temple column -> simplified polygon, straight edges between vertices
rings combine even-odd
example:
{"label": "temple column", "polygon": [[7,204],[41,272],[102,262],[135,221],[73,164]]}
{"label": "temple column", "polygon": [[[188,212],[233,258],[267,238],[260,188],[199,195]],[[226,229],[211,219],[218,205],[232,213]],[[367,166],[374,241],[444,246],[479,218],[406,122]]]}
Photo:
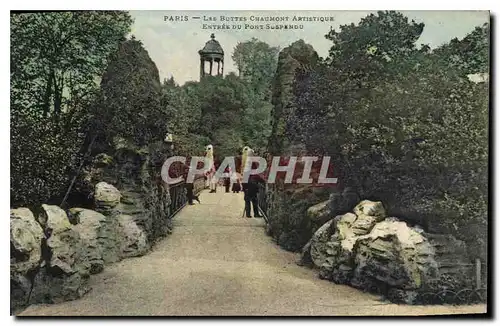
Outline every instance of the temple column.
{"label": "temple column", "polygon": [[210,59],[210,75],[212,76],[213,61],[213,59]]}
{"label": "temple column", "polygon": [[205,66],[204,68],[205,63],[203,59],[200,59],[200,79],[204,76]]}

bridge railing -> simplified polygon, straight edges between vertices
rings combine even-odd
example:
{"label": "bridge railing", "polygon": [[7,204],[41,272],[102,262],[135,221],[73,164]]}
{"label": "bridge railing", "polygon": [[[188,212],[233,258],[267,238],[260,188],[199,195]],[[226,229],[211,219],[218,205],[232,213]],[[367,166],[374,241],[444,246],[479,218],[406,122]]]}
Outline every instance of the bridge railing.
{"label": "bridge railing", "polygon": [[267,190],[268,185],[263,183],[259,185],[259,190],[257,195],[258,203],[259,210],[262,215],[267,223],[269,223],[268,208],[269,208],[268,203],[268,188]]}
{"label": "bridge railing", "polygon": [[[186,185],[185,181],[181,181],[174,184],[167,185],[169,191],[171,202],[169,208],[168,218],[173,218],[188,202]],[[200,193],[205,187],[205,178],[201,175],[195,176],[193,183],[193,193],[196,195]]]}

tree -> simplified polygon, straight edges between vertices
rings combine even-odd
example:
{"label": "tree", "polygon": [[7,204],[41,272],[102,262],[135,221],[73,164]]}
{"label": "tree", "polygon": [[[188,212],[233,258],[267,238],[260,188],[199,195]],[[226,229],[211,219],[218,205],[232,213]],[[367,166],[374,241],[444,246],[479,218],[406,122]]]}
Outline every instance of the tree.
{"label": "tree", "polygon": [[[247,85],[239,77],[229,74],[224,79],[217,77],[205,77],[198,85],[197,92],[201,110],[201,119],[199,123],[199,129],[201,134],[206,136],[210,139],[214,146],[221,144],[225,141],[224,134],[218,131],[231,129],[237,131],[235,136],[233,132],[231,138],[237,138],[241,137],[242,120],[245,108],[249,106],[249,101]],[[235,147],[227,152],[217,152],[216,155],[221,156],[226,156],[235,155],[238,151],[240,147]],[[240,141],[235,141],[235,146]]]}
{"label": "tree", "polygon": [[201,117],[201,107],[198,95],[198,83],[194,82],[188,82],[182,87],[177,85],[173,77],[168,80],[165,80],[162,86],[161,106],[165,113],[168,124],[169,130],[174,134],[177,154],[186,156],[200,154],[204,144],[208,144],[210,140],[199,133]]}
{"label": "tree", "polygon": [[103,124],[109,126],[106,130],[106,139],[111,144],[115,137],[123,138],[138,146],[143,146],[154,140],[162,140],[168,129],[168,123],[166,115],[160,104],[161,98],[161,87],[158,70],[140,41],[131,39],[121,43],[118,49],[112,56],[109,64],[102,78],[101,84],[102,96],[102,109],[103,115],[99,117]]}
{"label": "tree", "polygon": [[70,178],[79,172],[73,168],[79,165],[86,150],[86,134],[91,128],[91,119],[96,103],[98,88],[96,81],[104,70],[109,54],[128,33],[132,21],[128,12],[108,11],[89,11],[85,12],[58,12],[11,14],[11,205],[33,205],[48,201],[59,204],[70,183]]}
{"label": "tree", "polygon": [[383,201],[390,213],[413,223],[422,224],[432,232],[452,233],[467,241],[473,252],[486,254],[484,238],[487,224],[488,100],[488,83],[476,84],[468,80],[466,74],[478,71],[484,72],[488,49],[488,27],[477,28],[462,40],[453,40],[448,44],[431,52],[427,46],[417,48],[414,43],[422,31],[423,25],[410,22],[398,12],[380,12],[364,19],[357,25],[341,26],[340,32],[332,31],[326,36],[334,42],[329,57],[311,70],[301,69],[294,79],[294,95],[290,105],[290,118],[285,126],[285,134],[289,141],[305,142],[308,151],[333,156],[335,168],[340,172],[339,179],[344,186],[352,187],[364,198]]}
{"label": "tree", "polygon": [[127,12],[117,11],[85,11],[81,12],[59,12],[11,14],[11,82],[13,106],[18,109],[30,110],[46,117],[50,115],[57,117],[61,112],[70,110],[71,99],[81,99],[92,95],[90,91],[96,87],[96,77],[101,74],[107,63],[108,56],[116,47],[130,29],[132,22],[131,16]]}
{"label": "tree", "polygon": [[454,38],[449,43],[442,46],[435,50],[434,54],[443,60],[442,65],[450,65],[460,70],[465,75],[469,74],[490,72],[489,65],[490,61],[489,57],[490,37],[490,29],[489,24],[484,24],[483,26],[474,28],[474,30],[461,40]]}
{"label": "tree", "polygon": [[248,82],[251,86],[254,92],[262,96],[262,98],[267,98],[270,94],[270,87],[275,71],[276,71],[279,48],[270,46],[266,43],[254,38],[245,42],[239,42],[233,50],[232,58],[238,68],[239,76]]}
{"label": "tree", "polygon": [[272,102],[273,107],[271,115],[272,127],[268,148],[272,154],[282,154],[287,146],[285,138],[287,121],[291,113],[291,103],[294,97],[294,83],[296,75],[300,70],[308,70],[315,66],[319,59],[319,57],[314,49],[311,45],[306,44],[303,40],[299,40],[282,50],[279,55],[278,66],[273,82]]}

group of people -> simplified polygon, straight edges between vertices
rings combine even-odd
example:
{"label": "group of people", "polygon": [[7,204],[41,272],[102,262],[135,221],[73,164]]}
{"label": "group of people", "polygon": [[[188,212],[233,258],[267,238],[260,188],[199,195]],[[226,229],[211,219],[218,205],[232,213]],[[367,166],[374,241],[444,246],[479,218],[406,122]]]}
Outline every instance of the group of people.
{"label": "group of people", "polygon": [[[225,169],[222,177],[221,182],[225,189],[226,194],[230,192],[235,193],[240,193],[240,191],[244,191],[245,210],[245,214],[247,218],[251,218],[251,212],[253,207],[254,217],[262,217],[259,211],[258,202],[259,183],[265,182],[262,178],[257,175],[253,175],[249,176],[248,182],[242,184],[242,178],[241,174],[235,171],[234,171],[229,167]],[[216,192],[216,188],[210,191],[212,192]]]}
{"label": "group of people", "polygon": [[[239,193],[242,191],[244,192],[245,210],[246,217],[251,218],[251,211],[253,206],[254,217],[262,217],[259,211],[258,200],[259,184],[265,181],[257,175],[251,175],[246,183],[243,183],[241,174],[236,171],[234,171],[229,167],[227,167],[224,172],[220,181],[221,185],[225,187],[225,192]],[[205,156],[210,167],[206,171],[205,178],[211,193],[215,193],[217,190],[217,186],[219,183],[215,175],[216,169],[215,165],[212,145],[208,145],[205,150]],[[243,172],[244,165],[249,155],[252,155],[252,149],[247,146],[243,148],[241,166]],[[193,192],[193,187],[191,184],[188,188],[188,201],[190,205],[194,205],[193,200],[197,200],[199,202],[198,196],[195,196]]]}
{"label": "group of people", "polygon": [[222,180],[222,184],[225,188],[225,192],[227,193],[231,191],[233,192],[231,193],[239,193],[242,189],[241,185],[241,181],[242,179],[240,174],[228,167],[226,169],[223,174]]}

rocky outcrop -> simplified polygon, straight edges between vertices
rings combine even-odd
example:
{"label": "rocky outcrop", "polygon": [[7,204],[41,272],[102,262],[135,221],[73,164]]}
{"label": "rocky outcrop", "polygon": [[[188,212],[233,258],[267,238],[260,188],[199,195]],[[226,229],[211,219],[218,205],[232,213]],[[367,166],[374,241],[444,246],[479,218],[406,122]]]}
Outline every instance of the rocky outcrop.
{"label": "rocky outcrop", "polygon": [[[162,143],[148,148],[138,149],[123,142],[117,145],[112,157],[102,153],[95,157],[91,166],[86,167],[82,181],[75,187],[81,194],[75,198],[90,198],[84,204],[90,209],[74,207],[67,212],[56,206],[43,205],[41,214],[34,216],[27,208],[11,209],[11,312],[27,304],[40,303],[52,303],[76,299],[80,297],[89,290],[88,282],[90,274],[102,272],[106,265],[127,257],[139,256],[148,252],[154,242],[170,233],[172,229],[171,213],[181,207],[186,198],[186,189],[182,186],[176,188],[171,197],[171,189],[162,182],[160,172],[166,156],[169,152]],[[204,188],[204,179],[195,181],[195,193]]]}
{"label": "rocky outcrop", "polygon": [[10,269],[11,291],[11,310],[27,303],[31,292],[33,275],[37,272],[42,260],[42,242],[45,241],[45,236],[41,227],[29,209],[25,208],[19,208],[10,210],[10,235],[11,259]]}
{"label": "rocky outcrop", "polygon": [[302,40],[298,40],[293,43],[279,52],[278,62],[275,77],[273,82],[272,105],[273,103],[272,118],[272,129],[268,147],[271,154],[276,155],[284,153],[292,144],[285,143],[289,138],[285,136],[287,129],[287,120],[292,113],[290,103],[293,98],[293,87],[297,72],[302,68],[309,68],[315,65],[319,61],[319,56],[312,46],[306,43]]}
{"label": "rocky outcrop", "polygon": [[127,257],[144,255],[150,248],[145,231],[137,224],[132,216],[121,213],[118,209],[117,199],[122,197],[120,192],[114,187],[101,181],[95,192],[95,206],[103,213],[83,208],[73,208],[68,211],[71,218],[59,206],[43,205],[37,221],[28,208],[11,209],[11,274],[12,300],[11,311],[28,304],[37,303],[54,303],[77,299],[90,290],[88,283],[90,274],[99,273],[104,269],[105,265]]}
{"label": "rocky outcrop", "polygon": [[126,215],[119,215],[118,220],[118,224],[120,235],[120,256],[123,258],[139,256],[144,255],[148,251],[149,247],[147,241],[147,237],[145,233],[141,228],[137,226],[132,216]]}
{"label": "rocky outcrop", "polygon": [[99,182],[95,187],[94,197],[96,208],[100,211],[106,212],[110,211],[114,208],[120,203],[121,195],[120,191],[113,186],[105,182]]}
{"label": "rocky outcrop", "polygon": [[416,229],[409,227],[406,223],[392,219],[378,223],[369,234],[358,239],[356,243],[353,278],[350,280],[353,286],[364,289],[383,288],[414,291],[436,278],[438,273],[438,265],[434,256],[434,248],[426,238]]}
{"label": "rocky outcrop", "polygon": [[307,209],[307,215],[313,224],[318,225],[322,225],[332,218],[333,218],[329,200],[327,200],[312,206],[311,207]]}
{"label": "rocky outcrop", "polygon": [[[121,259],[145,254],[149,248],[146,234],[129,215],[119,214],[113,205],[98,206],[106,215],[85,208],[71,208],[69,212],[76,225],[72,224],[65,211],[57,206],[49,205],[42,205],[42,211],[37,221],[28,208],[11,209],[11,311],[28,304],[39,303],[55,303],[79,298],[89,291],[88,281],[90,274],[101,272],[107,264]],[[110,190],[115,198],[122,196],[105,183],[102,188]],[[99,203],[111,202],[98,197]]]}
{"label": "rocky outcrop", "polygon": [[[106,212],[106,206],[99,205],[99,198],[96,198],[96,209],[106,215],[116,214],[114,221],[120,214],[131,216],[136,224],[144,231],[147,237],[147,242],[149,247],[156,241],[164,237],[172,231],[172,225],[170,217],[172,200],[169,187],[161,181],[161,168],[170,150],[161,143],[154,143],[148,148],[140,149],[122,140],[113,156],[112,164],[104,165],[99,169],[94,169],[92,173],[107,183],[115,185],[120,189],[120,199],[116,206]],[[118,198],[117,194],[112,198]]]}
{"label": "rocky outcrop", "polygon": [[450,235],[429,234],[417,227],[412,227],[394,217],[386,217],[386,212],[382,203],[364,200],[354,207],[353,212],[337,216],[320,227],[314,234],[311,240],[309,250],[304,251],[302,261],[307,260],[309,255],[313,263],[319,270],[319,276],[341,284],[348,284],[358,288],[382,294],[396,302],[417,303],[420,293],[445,286],[440,283],[444,276],[458,280],[464,280],[464,275],[468,274],[464,267],[467,263],[465,244]]}
{"label": "rocky outcrop", "polygon": [[39,303],[41,302],[52,303],[76,299],[80,297],[89,290],[88,284],[90,265],[86,258],[84,244],[78,232],[70,222],[66,214],[61,208],[51,205],[42,205],[43,210],[42,214],[44,223],[44,232],[47,238],[46,245],[44,246],[46,251],[45,260],[42,267],[35,277],[32,293],[29,301]]}
{"label": "rocky outcrop", "polygon": [[74,228],[79,234],[84,246],[84,253],[90,265],[90,273],[93,274],[101,272],[104,268],[104,260],[103,258],[104,252],[110,248],[110,239],[115,239],[109,235],[109,230],[106,226],[106,217],[102,214],[88,209],[78,208],[73,208],[69,211],[78,219],[79,223]]}
{"label": "rocky outcrop", "polygon": [[283,249],[291,251],[299,251],[310,239],[315,229],[320,226],[318,221],[314,222],[309,218],[307,212],[311,205],[321,202],[328,198],[328,189],[306,185],[292,185],[288,188],[282,188],[278,183],[268,189],[268,203],[269,229],[268,231]]}

